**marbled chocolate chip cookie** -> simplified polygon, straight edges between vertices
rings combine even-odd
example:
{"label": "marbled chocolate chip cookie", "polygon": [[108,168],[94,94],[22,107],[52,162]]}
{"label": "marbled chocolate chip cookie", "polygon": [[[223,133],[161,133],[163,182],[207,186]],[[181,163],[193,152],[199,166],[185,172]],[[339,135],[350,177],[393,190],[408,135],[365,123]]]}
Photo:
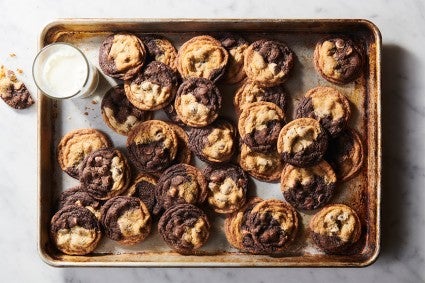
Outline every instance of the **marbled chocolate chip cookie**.
{"label": "marbled chocolate chip cookie", "polygon": [[236,34],[230,33],[222,33],[217,38],[221,43],[223,47],[227,50],[229,55],[228,64],[225,72],[221,80],[225,83],[230,84],[234,84],[239,82],[243,80],[246,76],[245,72],[243,68],[244,62],[244,51],[248,48],[249,44],[244,38]]}
{"label": "marbled chocolate chip cookie", "polygon": [[194,37],[184,43],[180,48],[178,52],[177,66],[181,76],[185,79],[195,77],[208,79],[215,82],[224,74],[228,61],[228,52],[221,44],[221,42],[210,36],[205,35]]}
{"label": "marbled chocolate chip cookie", "polygon": [[363,52],[361,49],[353,40],[346,37],[341,36],[337,37],[327,38],[319,41],[316,45],[314,53],[314,63],[317,71],[328,81],[338,84],[346,84],[355,80],[361,75],[363,66]]}
{"label": "marbled chocolate chip cookie", "polygon": [[159,120],[150,120],[141,123],[130,131],[127,140],[127,149],[129,158],[136,167],[141,171],[152,173],[158,173],[163,171],[173,163],[177,155],[178,145],[178,139],[173,129],[166,122]]}
{"label": "marbled chocolate chip cookie", "polygon": [[319,86],[308,91],[299,103],[296,112],[296,118],[306,117],[315,119],[319,121],[321,125],[325,128],[332,137],[336,137],[339,133],[345,129],[351,115],[350,104],[347,98],[335,88],[329,87],[323,87]]}
{"label": "marbled chocolate chip cookie", "polygon": [[334,169],[338,180],[342,182],[346,181],[354,177],[359,172],[363,165],[364,155],[363,143],[361,138],[357,131],[353,129],[347,129],[341,133],[338,137],[330,141],[330,144],[326,155],[326,159]]}
{"label": "marbled chocolate chip cookie", "polygon": [[101,103],[101,109],[102,117],[107,126],[111,128],[114,131],[122,135],[128,135],[129,131],[136,125],[141,122],[148,120],[152,117],[152,112],[140,110],[130,103],[125,94],[123,85],[118,85],[111,88],[104,96]]}
{"label": "marbled chocolate chip cookie", "polygon": [[108,36],[102,43],[99,52],[99,63],[100,67],[105,74],[114,78],[125,80],[130,79],[140,72],[145,61],[146,55],[146,50],[141,40],[135,35],[127,33],[119,33]]}
{"label": "marbled chocolate chip cookie", "polygon": [[6,104],[15,109],[23,109],[27,108],[33,104],[34,104],[34,101],[25,85],[19,80],[17,78],[14,72],[6,69],[2,64],[0,67],[0,96]]}
{"label": "marbled chocolate chip cookie", "polygon": [[332,254],[341,254],[350,253],[349,248],[358,241],[361,235],[361,222],[356,212],[351,208],[343,204],[334,204],[325,207],[312,217],[309,226],[311,230],[311,236],[315,244],[321,249],[327,253]]}
{"label": "marbled chocolate chip cookie", "polygon": [[210,234],[210,223],[205,213],[195,205],[187,204],[180,204],[173,206],[164,212],[158,223],[158,230],[164,241],[174,250],[181,254],[196,254],[196,251],[206,243]]}
{"label": "marbled chocolate chip cookie", "polygon": [[108,137],[97,129],[86,128],[88,129],[79,129],[69,132],[61,139],[57,149],[57,158],[61,169],[73,178],[78,178],[81,163],[87,155],[101,148],[111,147],[112,143]]}
{"label": "marbled chocolate chip cookie", "polygon": [[218,119],[208,126],[200,128],[192,128],[189,132],[189,147],[202,161],[216,163],[222,163],[230,160],[235,152],[237,145],[237,135],[235,127],[231,121],[224,119]]}
{"label": "marbled chocolate chip cookie", "polygon": [[165,64],[172,68],[175,71],[177,71],[177,52],[175,48],[171,42],[166,38],[159,35],[150,34],[148,35],[142,36],[142,40],[147,50],[147,61],[157,61]]}
{"label": "marbled chocolate chip cookie", "polygon": [[283,168],[283,164],[279,154],[275,151],[270,151],[266,153],[260,152],[256,152],[251,149],[246,145],[242,143],[241,147],[241,151],[239,161],[240,167],[246,172],[253,177],[259,180],[267,182],[274,182],[279,180]]}
{"label": "marbled chocolate chip cookie", "polygon": [[107,237],[123,245],[134,245],[144,240],[150,234],[152,222],[150,214],[146,206],[138,197],[118,196],[108,200],[102,207],[101,214],[101,222]]}
{"label": "marbled chocolate chip cookie", "polygon": [[326,151],[328,144],[328,137],[326,132],[317,120],[310,118],[300,118],[292,121],[283,127],[279,135],[277,146],[278,153],[280,154],[283,161],[292,165],[300,167],[306,167],[314,165],[321,161]]}
{"label": "marbled chocolate chip cookie", "polygon": [[202,173],[196,167],[186,164],[178,164],[170,167],[160,176],[155,191],[158,206],[154,211],[156,215],[161,209],[167,209],[174,205],[184,203],[199,205],[205,201],[208,193],[206,180]]}
{"label": "marbled chocolate chip cookie", "polygon": [[280,84],[286,80],[294,64],[295,55],[284,43],[276,41],[263,39],[254,42],[245,50],[244,69],[248,78],[248,79],[264,86],[272,86]]}
{"label": "marbled chocolate chip cookie", "polygon": [[242,169],[238,166],[230,164],[225,165],[215,166],[207,166],[203,171],[207,181],[208,193],[208,198],[207,198],[209,205],[213,208],[215,212],[225,214],[235,212],[244,205],[248,187],[248,178]]}
{"label": "marbled chocolate chip cookie", "polygon": [[52,218],[50,224],[50,235],[56,247],[62,252],[69,255],[85,255],[91,253],[97,246],[102,236],[100,225],[98,220],[92,212],[86,208],[75,205],[68,205],[59,210]]}
{"label": "marbled chocolate chip cookie", "polygon": [[311,210],[319,208],[328,203],[334,194],[337,180],[334,172],[330,165],[325,161],[321,161],[319,164],[309,167],[302,168],[293,166],[288,163],[283,169],[281,177],[281,190],[286,201],[298,209],[307,210]]}
{"label": "marbled chocolate chip cookie", "polygon": [[130,168],[128,164],[127,159],[118,149],[112,148],[104,148],[95,151],[85,157],[81,165],[79,176],[79,179],[82,185],[86,188],[88,193],[95,198],[101,200],[107,200],[124,192],[127,188],[130,182],[131,174]]}
{"label": "marbled chocolate chip cookie", "polygon": [[275,104],[285,112],[287,107],[288,101],[288,96],[284,89],[283,85],[278,85],[270,87],[264,87],[254,82],[250,81],[245,81],[237,90],[235,94],[233,103],[235,108],[236,114],[239,115],[248,104],[261,101],[270,102]]}
{"label": "marbled chocolate chip cookie", "polygon": [[156,204],[155,192],[155,188],[157,184],[157,178],[154,176],[144,172],[140,172],[129,188],[126,193],[127,196],[136,197],[140,199],[146,206],[150,214],[153,215],[153,211]]}
{"label": "marbled chocolate chip cookie", "polygon": [[124,85],[125,93],[128,99],[133,105],[142,110],[149,110],[151,111],[160,109],[166,106],[173,100],[178,88],[178,79],[176,73],[167,65],[161,62],[153,61],[146,66],[141,73],[129,80],[126,80]]}
{"label": "marbled chocolate chip cookie", "polygon": [[174,106],[178,116],[182,122],[191,127],[203,127],[212,123],[218,116],[218,112],[221,108],[222,104],[222,97],[219,90],[210,80],[202,78],[190,78],[182,83],[179,88],[177,94],[174,104]]}
{"label": "marbled chocolate chip cookie", "polygon": [[273,103],[263,101],[248,104],[244,109],[241,114],[238,121],[238,129],[242,141],[254,151],[267,153],[268,152],[276,150],[276,145],[280,131],[285,122],[285,114],[278,106]]}

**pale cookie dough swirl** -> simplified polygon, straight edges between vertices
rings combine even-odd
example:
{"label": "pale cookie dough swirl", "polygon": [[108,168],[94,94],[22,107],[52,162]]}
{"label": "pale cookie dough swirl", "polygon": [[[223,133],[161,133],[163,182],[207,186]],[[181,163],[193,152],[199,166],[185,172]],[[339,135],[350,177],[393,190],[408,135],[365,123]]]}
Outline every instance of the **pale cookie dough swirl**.
{"label": "pale cookie dough swirl", "polygon": [[164,213],[160,219],[158,225],[158,230],[164,241],[174,250],[181,254],[196,254],[198,249],[202,247],[208,240],[210,233],[210,224],[206,215],[202,210],[195,206],[190,204],[180,204],[172,207],[166,211]]}
{"label": "pale cookie dough swirl", "polygon": [[56,247],[62,252],[69,255],[85,255],[90,253],[95,250],[102,236],[99,222],[93,213],[86,208],[74,205],[69,205],[56,212],[52,218],[50,224],[50,235]]}
{"label": "pale cookie dough swirl", "polygon": [[219,41],[210,36],[196,36],[184,43],[180,48],[178,52],[178,69],[181,75],[185,79],[195,77],[208,79],[214,82],[218,80],[225,72],[225,68],[228,62],[228,51],[223,47]]}

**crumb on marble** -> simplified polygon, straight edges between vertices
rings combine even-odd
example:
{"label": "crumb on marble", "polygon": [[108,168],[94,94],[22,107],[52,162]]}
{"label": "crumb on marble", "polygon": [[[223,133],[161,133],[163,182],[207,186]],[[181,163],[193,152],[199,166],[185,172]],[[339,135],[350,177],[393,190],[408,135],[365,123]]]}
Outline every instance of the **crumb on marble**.
{"label": "crumb on marble", "polygon": [[16,71],[17,73],[22,74],[23,74],[23,70],[19,68],[17,68]]}
{"label": "crumb on marble", "polygon": [[97,104],[98,102],[98,101],[94,99],[90,102],[93,104]]}
{"label": "crumb on marble", "polygon": [[9,56],[13,58],[14,57],[16,57],[16,54],[14,53],[9,53]]}
{"label": "crumb on marble", "polygon": [[84,112],[84,115],[88,116],[89,113],[88,112]]}

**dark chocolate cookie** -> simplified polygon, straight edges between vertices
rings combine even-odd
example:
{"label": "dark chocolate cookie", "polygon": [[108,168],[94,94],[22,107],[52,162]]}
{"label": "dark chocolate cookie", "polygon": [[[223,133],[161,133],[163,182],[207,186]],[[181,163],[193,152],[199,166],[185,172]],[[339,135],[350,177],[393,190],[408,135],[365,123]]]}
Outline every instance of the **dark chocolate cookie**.
{"label": "dark chocolate cookie", "polygon": [[254,81],[260,85],[269,86],[278,85],[285,81],[288,76],[291,69],[293,68],[295,55],[284,43],[276,41],[263,39],[254,42],[247,48],[245,52],[244,69],[249,80]]}
{"label": "dark chocolate cookie", "polygon": [[107,200],[124,192],[127,188],[130,181],[130,169],[126,158],[118,149],[112,148],[103,148],[105,149],[100,149],[88,155],[82,162],[79,175],[80,182],[87,190],[87,192],[95,198],[101,200]]}
{"label": "dark chocolate cookie", "polygon": [[328,137],[326,132],[317,120],[310,118],[300,118],[292,121],[283,127],[279,135],[277,146],[278,153],[281,154],[282,160],[294,166],[303,167],[313,166],[321,161],[326,151],[328,144]]}
{"label": "dark chocolate cookie", "polygon": [[200,128],[192,128],[189,132],[189,147],[200,159],[206,162],[220,163],[225,162],[231,159],[236,149],[237,145],[236,129],[231,121],[223,119],[218,119],[208,126]]}
{"label": "dark chocolate cookie", "polygon": [[85,188],[80,185],[72,188],[70,188],[64,191],[60,194],[59,203],[59,210],[66,206],[71,205],[75,205],[87,208],[98,218],[100,217],[101,202],[89,194]]}
{"label": "dark chocolate cookie", "polygon": [[97,246],[102,236],[99,222],[93,213],[86,208],[75,205],[68,205],[59,210],[52,218],[50,224],[50,235],[56,247],[63,253],[71,255],[83,255],[91,253]]}
{"label": "dark chocolate cookie", "polygon": [[288,101],[288,97],[286,93],[282,84],[270,87],[264,87],[255,83],[251,81],[245,81],[244,84],[239,87],[235,94],[234,99],[234,107],[238,116],[248,104],[261,101],[270,102],[275,104],[285,112],[287,107]]}
{"label": "dark chocolate cookie", "polygon": [[158,229],[159,233],[167,244],[173,249],[182,254],[195,254],[197,249],[203,246],[208,240],[210,232],[210,224],[206,215],[202,210],[195,206],[190,204],[178,204],[166,210],[160,219],[158,225]]}
{"label": "dark chocolate cookie", "polygon": [[331,136],[335,137],[346,128],[349,119],[351,115],[350,105],[348,99],[341,93],[337,89],[329,87],[323,87],[319,86],[308,91],[299,103],[296,112],[296,118],[307,117],[318,120],[322,126],[326,129]]}
{"label": "dark chocolate cookie", "polygon": [[316,45],[314,53],[314,61],[317,71],[326,79],[331,82],[338,84],[345,84],[353,81],[361,75],[363,66],[363,52],[360,47],[352,39],[342,36],[337,37],[326,38],[319,41]]}
{"label": "dark chocolate cookie", "polygon": [[284,167],[281,177],[281,190],[286,201],[298,209],[307,210],[311,210],[319,208],[328,203],[334,194],[337,180],[334,172],[330,165],[325,161],[321,161],[319,164],[309,167],[303,168],[299,167],[295,167],[289,164]]}
{"label": "dark chocolate cookie", "polygon": [[219,43],[221,42],[210,36],[205,35],[194,37],[184,43],[180,48],[178,52],[178,62],[177,66],[180,73],[185,80],[193,77],[209,79],[214,82],[216,81],[224,74],[226,66],[228,62],[228,53],[226,49]]}
{"label": "dark chocolate cookie", "polygon": [[219,90],[210,80],[202,78],[190,78],[183,82],[179,87],[174,104],[175,109],[179,118],[187,125],[193,127],[203,127],[208,125],[214,121],[218,116],[218,112],[221,108],[222,104],[222,97]]}
{"label": "dark chocolate cookie", "polygon": [[276,105],[272,103],[263,101],[248,104],[244,109],[241,114],[238,121],[238,128],[242,141],[254,151],[262,152],[276,151],[276,143],[280,132],[284,123],[285,116],[282,110]]}
{"label": "dark chocolate cookie", "polygon": [[138,197],[118,196],[108,200],[102,207],[101,214],[101,222],[107,237],[124,245],[133,245],[142,241],[148,236],[151,230],[151,226],[152,222],[150,214],[146,206]]}
{"label": "dark chocolate cookie", "polygon": [[0,67],[0,96],[6,104],[15,109],[23,109],[27,108],[33,104],[34,104],[34,101],[25,85],[19,80],[17,78],[14,72],[6,69],[2,64]]}
{"label": "dark chocolate cookie", "polygon": [[173,100],[178,88],[178,77],[171,67],[163,63],[156,61],[151,61],[143,70],[143,71],[130,80],[126,80],[124,85],[125,93],[128,99],[133,105],[142,110],[149,110],[151,111],[160,109],[166,106]]}
{"label": "dark chocolate cookie", "polygon": [[363,165],[364,155],[363,143],[361,138],[359,134],[353,129],[348,129],[343,132],[336,138],[330,141],[330,144],[325,159],[328,161],[335,171],[338,180],[343,182],[348,180],[352,178],[359,172]]}
{"label": "dark chocolate cookie", "polygon": [[230,164],[215,166],[207,166],[203,171],[207,181],[208,193],[208,204],[218,213],[232,213],[238,210],[245,203],[248,185],[248,180],[247,176],[242,169],[238,166]]}
{"label": "dark chocolate cookie", "polygon": [[173,45],[168,39],[164,37],[159,35],[150,34],[148,35],[142,36],[142,40],[145,45],[147,49],[148,54],[147,59],[150,61],[157,61],[165,64],[172,68],[175,71],[177,71],[177,51]]}
{"label": "dark chocolate cookie", "polygon": [[149,174],[142,172],[140,172],[126,193],[127,196],[137,197],[145,204],[151,215],[153,215],[153,211],[156,204],[155,192],[155,188],[157,184],[157,178]]}
{"label": "dark chocolate cookie", "polygon": [[310,222],[311,236],[315,244],[321,249],[330,254],[350,254],[349,248],[358,241],[361,235],[361,222],[356,212],[351,208],[343,204],[333,204],[328,206],[327,206],[314,215]]}
{"label": "dark chocolate cookie", "polygon": [[167,209],[176,204],[186,203],[198,205],[204,202],[208,194],[206,181],[203,175],[196,167],[186,164],[178,164],[170,167],[160,176],[155,192],[158,206],[155,210],[155,215],[162,209]]}
{"label": "dark chocolate cookie", "polygon": [[129,131],[136,125],[141,122],[148,120],[152,117],[152,112],[147,111],[143,111],[133,106],[127,98],[125,94],[123,85],[118,85],[111,88],[104,96],[101,103],[101,109],[102,117],[104,121],[111,129],[120,134],[124,135],[128,135]]}
{"label": "dark chocolate cookie", "polygon": [[146,50],[141,40],[135,35],[127,33],[119,33],[108,36],[102,43],[99,52],[99,63],[100,67],[105,74],[114,78],[125,80],[127,80],[135,76],[142,69],[146,56]]}
{"label": "dark chocolate cookie", "polygon": [[178,146],[178,140],[174,131],[166,122],[159,120],[150,120],[141,123],[130,131],[127,141],[127,149],[129,158],[132,162],[139,170],[152,173],[160,173],[172,164],[176,158]]}
{"label": "dark chocolate cookie", "polygon": [[234,84],[239,82],[243,80],[246,76],[245,72],[243,68],[244,62],[244,51],[248,48],[249,44],[244,38],[239,35],[231,33],[223,33],[217,37],[220,42],[224,48],[228,51],[229,57],[228,62],[225,73],[221,79],[224,82],[228,84]]}

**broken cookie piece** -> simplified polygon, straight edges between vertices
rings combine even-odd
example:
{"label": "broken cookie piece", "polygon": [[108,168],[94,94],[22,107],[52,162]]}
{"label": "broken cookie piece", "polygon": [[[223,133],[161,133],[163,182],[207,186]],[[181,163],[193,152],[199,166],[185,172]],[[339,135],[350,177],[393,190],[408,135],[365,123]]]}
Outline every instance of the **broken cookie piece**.
{"label": "broken cookie piece", "polygon": [[34,104],[34,101],[26,87],[22,82],[18,80],[14,72],[6,69],[2,64],[0,67],[0,97],[11,107],[15,109],[23,109],[27,108],[33,104]]}

